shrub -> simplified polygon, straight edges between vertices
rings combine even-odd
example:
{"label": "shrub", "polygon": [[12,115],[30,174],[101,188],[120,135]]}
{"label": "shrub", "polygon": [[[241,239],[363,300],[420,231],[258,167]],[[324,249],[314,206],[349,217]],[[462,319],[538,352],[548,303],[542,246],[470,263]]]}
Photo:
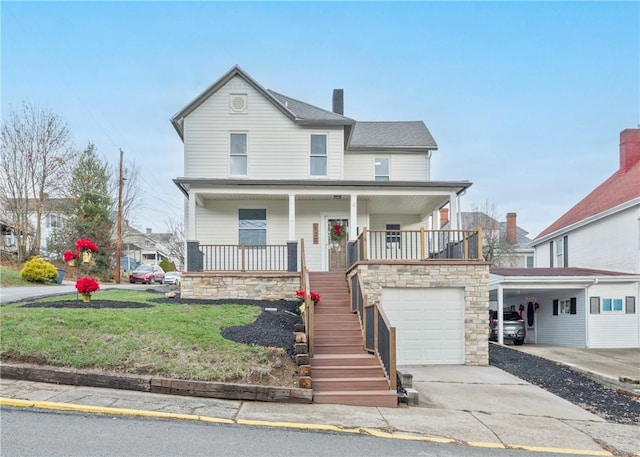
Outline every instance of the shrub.
{"label": "shrub", "polygon": [[55,279],[58,274],[56,267],[51,263],[36,256],[26,262],[20,273],[21,277],[26,280],[32,282],[43,282]]}
{"label": "shrub", "polygon": [[170,271],[176,271],[177,269],[174,263],[166,259],[162,259],[159,265],[165,272]]}

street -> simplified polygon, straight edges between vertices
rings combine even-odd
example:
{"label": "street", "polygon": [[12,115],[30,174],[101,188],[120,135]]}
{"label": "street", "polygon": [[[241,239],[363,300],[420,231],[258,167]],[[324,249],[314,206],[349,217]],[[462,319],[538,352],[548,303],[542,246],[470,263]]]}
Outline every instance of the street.
{"label": "street", "polygon": [[212,424],[172,420],[140,419],[128,417],[63,412],[26,410],[2,407],[0,411],[0,434],[1,444],[0,455],[5,456],[158,456],[302,456],[444,456],[533,456],[539,453],[511,450],[483,448],[371,437],[357,434],[294,430],[290,429]]}

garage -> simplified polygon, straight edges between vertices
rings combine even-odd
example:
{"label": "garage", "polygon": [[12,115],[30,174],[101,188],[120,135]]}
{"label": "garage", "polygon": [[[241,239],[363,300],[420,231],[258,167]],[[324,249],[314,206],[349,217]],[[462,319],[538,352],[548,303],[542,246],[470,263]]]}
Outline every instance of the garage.
{"label": "garage", "polygon": [[419,288],[415,289],[399,288],[382,288],[381,305],[392,326],[396,327],[397,365],[448,364],[465,364],[464,321],[464,288]]}

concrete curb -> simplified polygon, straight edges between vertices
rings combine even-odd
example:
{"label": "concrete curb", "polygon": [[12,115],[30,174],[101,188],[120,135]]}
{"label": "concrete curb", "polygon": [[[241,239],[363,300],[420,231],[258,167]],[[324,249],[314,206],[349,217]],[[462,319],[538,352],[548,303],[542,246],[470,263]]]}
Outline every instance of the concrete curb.
{"label": "concrete curb", "polygon": [[268,421],[241,419],[236,420],[196,415],[114,408],[51,402],[12,399],[0,397],[0,406],[66,411],[100,414],[119,415],[165,419],[184,420],[233,425],[245,425],[249,426],[287,428],[300,430],[358,434],[381,438],[418,441],[442,444],[452,444],[483,448],[525,450],[534,452],[590,456],[614,456],[611,452],[603,450],[586,450],[517,445],[506,445],[498,443],[465,441],[461,441],[449,438],[422,436],[403,433],[386,432],[381,430],[361,427],[353,428],[322,424]]}
{"label": "concrete curb", "polygon": [[44,367],[28,364],[4,364],[0,365],[0,377],[22,380],[79,386],[109,388],[154,393],[233,400],[241,400],[308,404],[312,403],[313,390],[309,389],[254,385],[198,381],[189,381],[149,376],[121,374],[112,374],[87,370],[80,370],[57,367]]}

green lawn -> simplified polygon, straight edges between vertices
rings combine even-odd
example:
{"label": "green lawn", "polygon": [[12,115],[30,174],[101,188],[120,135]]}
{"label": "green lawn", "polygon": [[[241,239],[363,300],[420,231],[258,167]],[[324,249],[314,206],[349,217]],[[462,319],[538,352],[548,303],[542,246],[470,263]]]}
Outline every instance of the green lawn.
{"label": "green lawn", "polygon": [[[164,304],[153,303],[149,300],[159,295],[143,291],[109,290],[96,292],[94,299],[132,301],[154,304],[151,308],[119,309],[21,308],[19,304],[3,305],[0,309],[0,354],[4,361],[28,361],[47,365],[77,368],[95,368],[113,372],[147,374],[184,379],[273,384],[283,385],[290,379],[295,368],[289,356],[282,349],[273,349],[236,343],[222,337],[220,331],[225,327],[251,324],[261,312],[259,307],[232,304],[215,306]],[[50,297],[41,301],[57,301],[77,298],[73,295],[65,297]],[[286,358],[290,362],[282,372]]]}
{"label": "green lawn", "polygon": [[20,286],[39,285],[39,284],[26,281],[21,278],[18,270],[3,266],[0,266],[0,286],[4,287],[11,286]]}

